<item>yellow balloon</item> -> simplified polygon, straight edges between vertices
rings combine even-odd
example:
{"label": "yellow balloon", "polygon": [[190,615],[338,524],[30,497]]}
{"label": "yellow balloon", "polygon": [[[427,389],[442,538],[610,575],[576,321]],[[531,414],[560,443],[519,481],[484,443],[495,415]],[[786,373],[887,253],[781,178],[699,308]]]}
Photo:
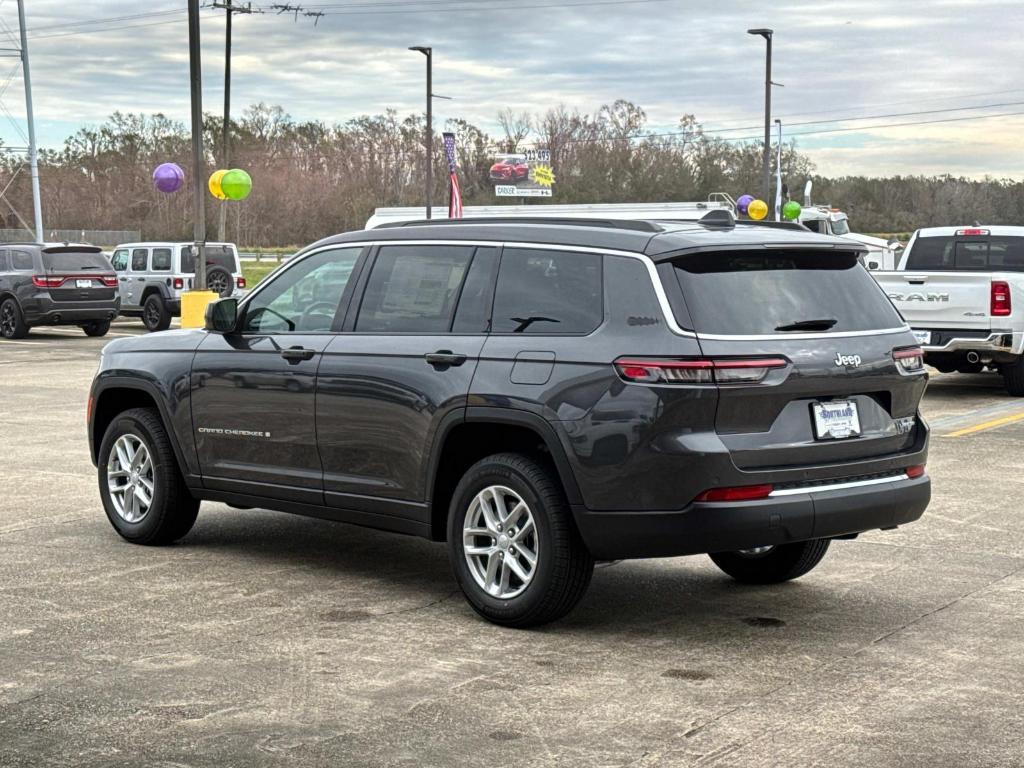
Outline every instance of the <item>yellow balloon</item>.
{"label": "yellow balloon", "polygon": [[748,214],[751,219],[756,220],[762,220],[768,215],[768,207],[766,203],[759,199],[754,199],[748,206]]}
{"label": "yellow balloon", "polygon": [[226,200],[227,196],[222,189],[221,183],[224,176],[227,172],[227,170],[217,170],[209,177],[208,188],[211,194],[216,198],[220,200]]}

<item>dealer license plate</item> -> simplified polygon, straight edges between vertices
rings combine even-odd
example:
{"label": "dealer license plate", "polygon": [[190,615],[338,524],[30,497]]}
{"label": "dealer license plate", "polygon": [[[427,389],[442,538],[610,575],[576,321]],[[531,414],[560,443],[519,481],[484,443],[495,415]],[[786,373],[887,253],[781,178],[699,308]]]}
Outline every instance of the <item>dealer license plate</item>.
{"label": "dealer license plate", "polygon": [[842,439],[861,435],[861,427],[856,403],[852,401],[830,401],[832,402],[816,403],[812,404],[812,408],[816,438],[820,440],[835,439]]}
{"label": "dealer license plate", "polygon": [[913,330],[912,332],[918,344],[927,345],[931,343],[931,331],[923,330]]}
{"label": "dealer license plate", "polygon": [[93,287],[93,283],[92,279],[76,279],[76,287],[80,289],[85,289]]}

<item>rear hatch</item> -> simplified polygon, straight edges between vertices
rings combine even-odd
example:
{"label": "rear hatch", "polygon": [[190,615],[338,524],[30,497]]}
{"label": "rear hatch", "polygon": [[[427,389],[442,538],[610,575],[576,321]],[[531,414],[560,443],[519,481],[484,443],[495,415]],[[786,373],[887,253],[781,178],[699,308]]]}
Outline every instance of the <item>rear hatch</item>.
{"label": "rear hatch", "polygon": [[43,247],[41,255],[43,274],[34,276],[33,281],[37,287],[48,291],[52,300],[59,303],[94,302],[114,301],[117,289],[117,276],[99,247],[80,245]]}
{"label": "rear hatch", "polygon": [[992,272],[1024,272],[1024,237],[991,235],[990,230],[982,228],[964,228],[952,234],[931,235],[919,233],[909,247],[904,271],[890,276],[887,288],[891,299],[912,327],[926,329],[952,328],[985,331],[1006,325],[992,315],[993,297]]}
{"label": "rear hatch", "polygon": [[[763,470],[833,464],[890,455],[911,449],[918,436],[917,408],[926,383],[919,351],[899,315],[867,271],[858,262],[858,252],[782,248],[697,253],[673,259],[671,267],[662,267],[663,280],[680,293],[684,302],[675,304],[678,323],[695,331],[704,357],[723,369],[714,373],[720,395],[714,426],[740,469]],[[730,371],[729,363],[752,367]]]}

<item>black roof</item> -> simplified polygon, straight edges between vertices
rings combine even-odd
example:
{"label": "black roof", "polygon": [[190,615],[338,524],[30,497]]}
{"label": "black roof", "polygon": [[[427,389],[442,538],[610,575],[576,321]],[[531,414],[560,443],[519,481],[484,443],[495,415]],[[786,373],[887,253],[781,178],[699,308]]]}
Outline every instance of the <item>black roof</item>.
{"label": "black roof", "polygon": [[447,240],[490,240],[600,248],[644,253],[656,260],[683,252],[727,248],[790,247],[837,249],[866,253],[866,246],[853,241],[815,233],[799,225],[739,221],[730,226],[720,220],[679,222],[650,220],[578,219],[471,218],[467,219],[394,223],[373,229],[346,233],[325,238],[309,247],[370,241]]}

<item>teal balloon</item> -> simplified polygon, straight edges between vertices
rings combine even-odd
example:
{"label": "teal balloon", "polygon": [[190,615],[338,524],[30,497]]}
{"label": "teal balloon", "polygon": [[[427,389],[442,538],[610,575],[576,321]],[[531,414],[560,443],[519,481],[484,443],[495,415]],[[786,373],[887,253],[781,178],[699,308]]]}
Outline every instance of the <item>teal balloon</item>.
{"label": "teal balloon", "polygon": [[221,190],[229,199],[238,201],[244,199],[250,194],[252,187],[252,180],[248,173],[240,169],[231,169],[224,174],[220,182]]}
{"label": "teal balloon", "polygon": [[794,200],[790,200],[783,205],[782,210],[782,216],[784,220],[790,221],[794,221],[798,219],[802,211],[800,204]]}

